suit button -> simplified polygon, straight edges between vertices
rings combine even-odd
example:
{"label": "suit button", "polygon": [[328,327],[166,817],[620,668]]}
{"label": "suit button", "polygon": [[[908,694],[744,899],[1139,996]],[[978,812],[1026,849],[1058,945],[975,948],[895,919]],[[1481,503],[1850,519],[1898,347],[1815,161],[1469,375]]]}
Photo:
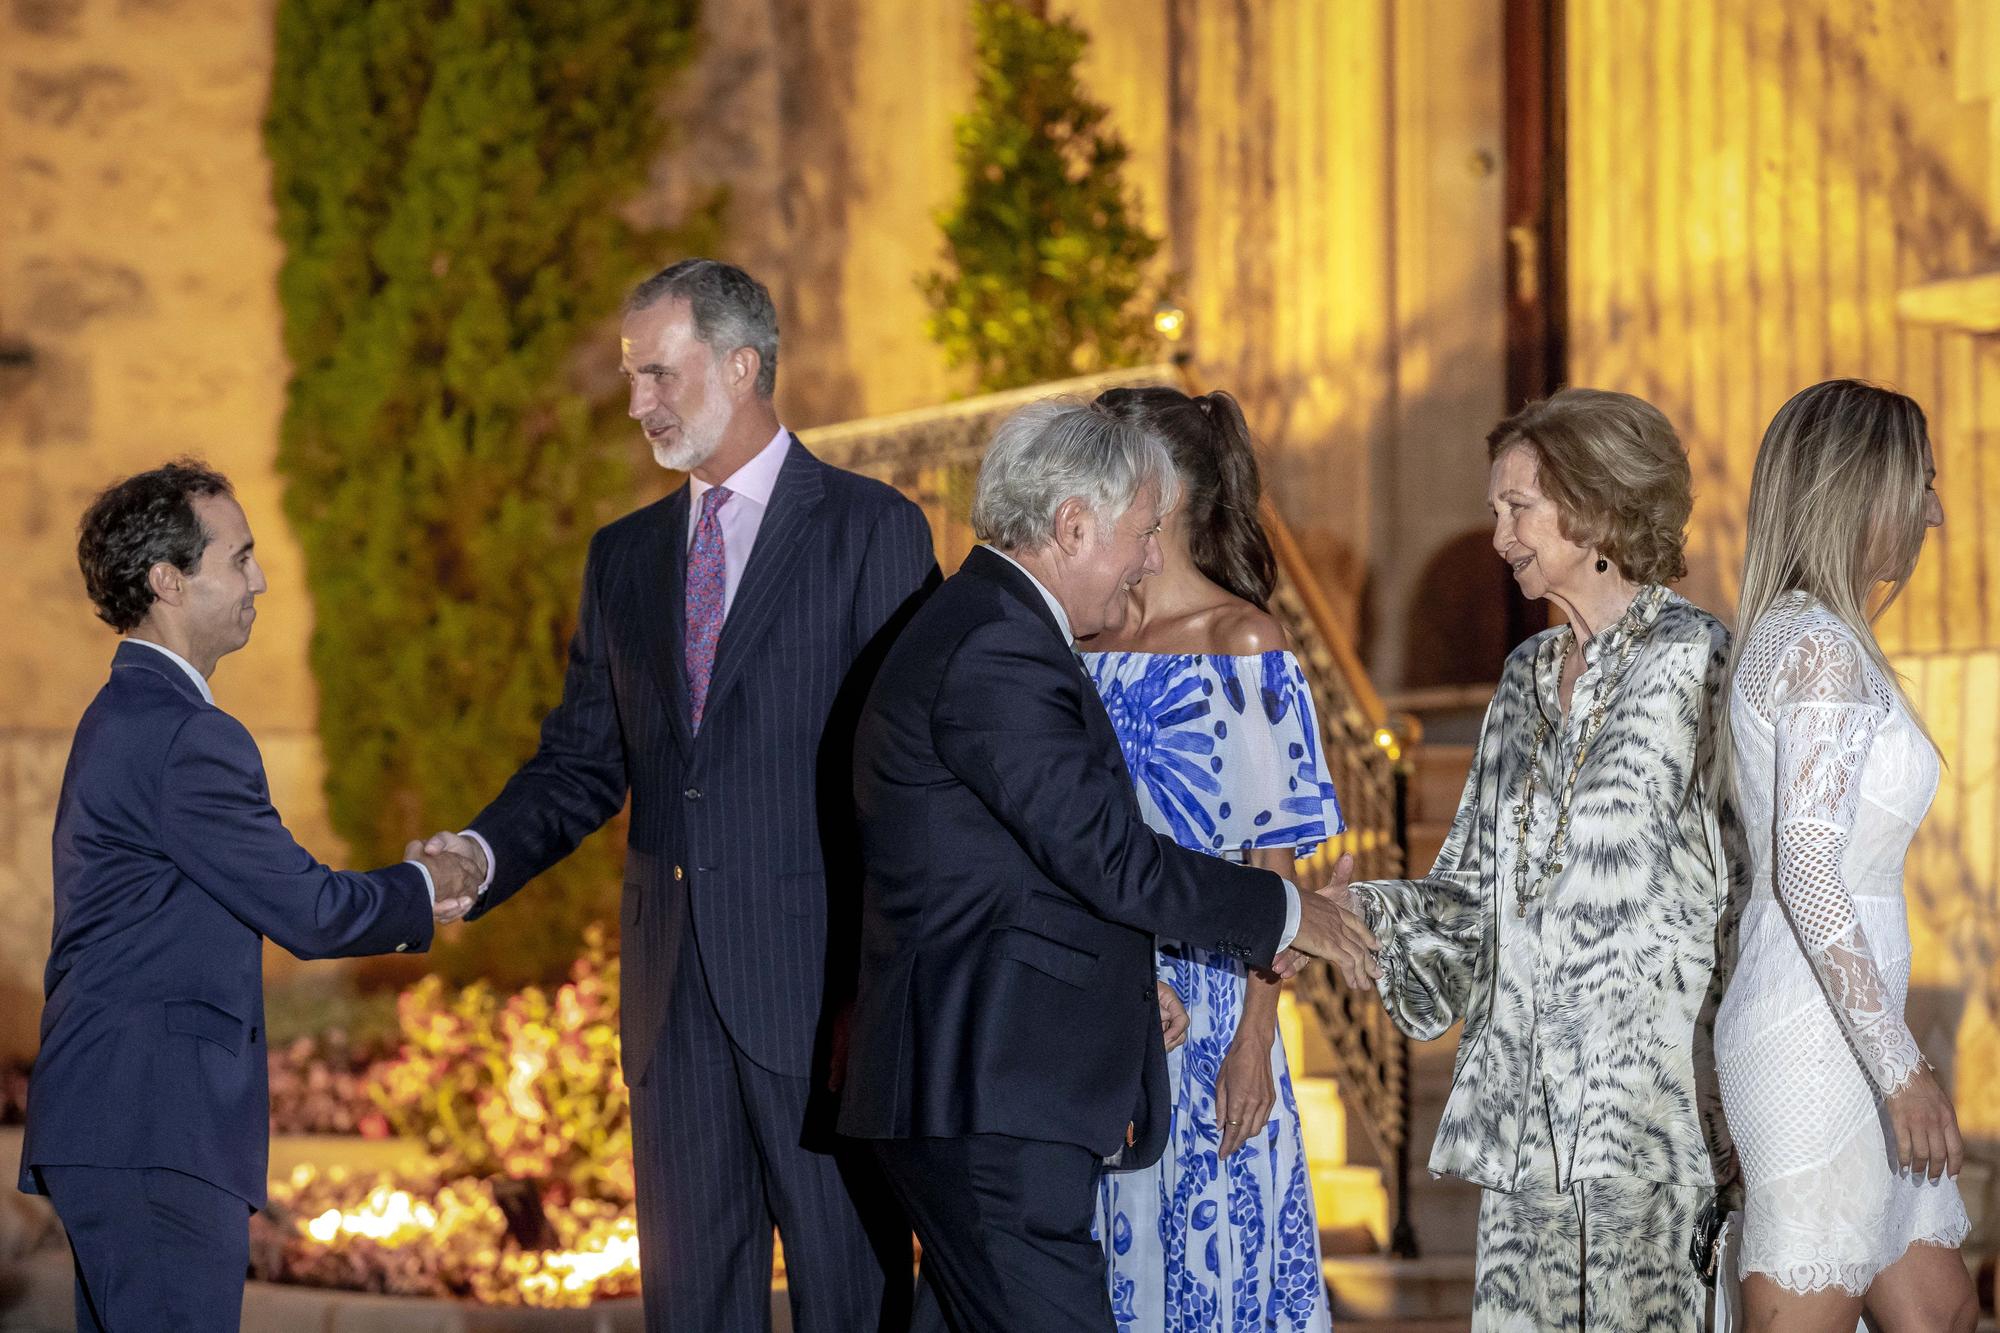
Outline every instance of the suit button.
{"label": "suit button", "polygon": [[683,880],[684,876],[683,868],[676,864],[673,869],[673,877],[677,882]]}
{"label": "suit button", "polygon": [[698,787],[690,786],[684,790],[684,797],[690,801],[699,801],[702,797],[702,792]]}
{"label": "suit button", "polygon": [[1156,999],[1157,993],[1156,989],[1152,987],[1147,987],[1142,989],[1140,997],[1142,1002],[1151,1003]]}

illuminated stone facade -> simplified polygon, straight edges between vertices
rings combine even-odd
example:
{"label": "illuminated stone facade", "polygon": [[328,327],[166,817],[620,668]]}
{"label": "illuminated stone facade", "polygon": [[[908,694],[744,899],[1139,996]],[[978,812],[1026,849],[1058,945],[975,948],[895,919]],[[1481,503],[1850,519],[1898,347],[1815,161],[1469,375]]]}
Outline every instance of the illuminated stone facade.
{"label": "illuminated stone facade", "polygon": [[[1909,388],[1933,412],[1948,527],[1884,629],[1951,761],[1944,790],[1911,864],[1919,958],[1913,1016],[1933,1054],[1956,1065],[1966,1127],[1990,1145],[2000,1127],[2000,539],[1995,430],[2000,351],[1935,283],[1980,276],[1993,252],[2000,33],[1977,0],[1706,0],[1665,8],[1570,0],[1568,34],[1571,379],[1642,392],[1665,406],[1694,446],[1699,490],[1692,596],[1727,609],[1751,457],[1764,420],[1796,387],[1831,373],[1861,373]],[[1199,378],[1240,392],[1265,439],[1273,492],[1387,689],[1409,677],[1404,628],[1441,551],[1482,533],[1480,437],[1502,407],[1499,8],[1440,0],[1056,0],[1095,34],[1085,74],[1134,150],[1128,173],[1181,281]],[[328,860],[340,856],[320,809],[307,599],[270,466],[285,377],[273,280],[278,263],[258,124],[269,73],[272,0],[10,0],[0,7],[0,343],[29,347],[32,365],[0,365],[0,540],[11,634],[0,649],[0,1052],[29,1045],[48,919],[48,823],[71,726],[102,676],[112,637],[89,617],[73,565],[71,524],[90,493],[110,477],[181,451],[200,451],[238,479],[273,583],[253,647],[224,665],[217,690],[258,736],[292,827]],[[950,126],[970,90],[969,31],[960,5],[735,0],[708,6],[702,55],[669,108],[678,136],[634,213],[666,218],[726,185],[728,254],[772,279],[787,328],[780,407],[799,427],[935,403],[961,390],[925,336],[915,275],[937,260],[935,214],[954,190]]]}
{"label": "illuminated stone facade", "polygon": [[1909,1018],[1929,1056],[1954,1076],[1959,1117],[1979,1161],[1966,1183],[1993,1243],[2000,1202],[1990,1198],[2000,1160],[2000,500],[2000,340],[1984,299],[2000,207],[2000,24],[1981,0],[1795,0],[1779,5],[1720,0],[1648,8],[1610,0],[1571,0],[1568,18],[1573,379],[1648,395],[1678,424],[1694,455],[1697,489],[1690,596],[1722,609],[1734,600],[1749,479],[1763,426],[1791,393],[1823,378],[1851,375],[1886,383],[1918,398],[1929,416],[1947,525],[1931,537],[1910,588],[1881,620],[1880,631],[1948,764],[1937,799],[1910,855],[1908,885],[1915,956]]}

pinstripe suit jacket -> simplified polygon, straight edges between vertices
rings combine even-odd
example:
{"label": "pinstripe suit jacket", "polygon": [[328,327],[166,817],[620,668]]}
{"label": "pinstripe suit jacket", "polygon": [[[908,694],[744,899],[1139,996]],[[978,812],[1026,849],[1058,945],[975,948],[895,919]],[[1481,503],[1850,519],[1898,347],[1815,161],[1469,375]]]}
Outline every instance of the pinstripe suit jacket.
{"label": "pinstripe suit jacket", "polygon": [[757,1063],[780,1074],[808,1075],[824,1008],[849,985],[859,911],[848,758],[858,703],[902,608],[938,577],[928,525],[920,509],[886,485],[825,465],[792,436],[767,513],[721,633],[702,727],[692,732],[684,654],[688,487],[603,528],[592,541],[562,700],[544,721],[539,749],[471,825],[494,848],[494,880],[474,915],[493,909],[619,811],[629,790],[632,806],[621,907],[622,953],[621,1037],[627,1082],[644,1082],[687,933],[691,932],[730,1038]]}

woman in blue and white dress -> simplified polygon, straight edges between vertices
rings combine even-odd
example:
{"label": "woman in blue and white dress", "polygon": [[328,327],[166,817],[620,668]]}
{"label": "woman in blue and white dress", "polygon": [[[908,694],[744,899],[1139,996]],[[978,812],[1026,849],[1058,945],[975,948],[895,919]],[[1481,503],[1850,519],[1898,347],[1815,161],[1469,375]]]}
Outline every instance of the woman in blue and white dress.
{"label": "woman in blue and white dress", "polygon": [[[1097,401],[1166,442],[1183,481],[1184,498],[1161,528],[1162,571],[1134,589],[1131,615],[1114,640],[1086,643],[1085,663],[1116,727],[1148,824],[1187,846],[1249,862],[1296,879],[1293,862],[1345,827],[1322,760],[1317,722],[1305,676],[1265,606],[1275,580],[1275,556],[1257,518],[1259,483],[1248,427],[1234,400],[1220,391],[1196,399],[1166,387],[1110,390]],[[1173,1101],[1167,1150],[1155,1166],[1102,1177],[1097,1226],[1107,1257],[1111,1303],[1119,1329],[1155,1333],[1207,1330],[1328,1330],[1330,1326],[1310,1180],[1296,1103],[1276,1025],[1280,980],[1226,957],[1162,940],[1159,973],[1187,1010],[1186,1037],[1168,1054]]]}

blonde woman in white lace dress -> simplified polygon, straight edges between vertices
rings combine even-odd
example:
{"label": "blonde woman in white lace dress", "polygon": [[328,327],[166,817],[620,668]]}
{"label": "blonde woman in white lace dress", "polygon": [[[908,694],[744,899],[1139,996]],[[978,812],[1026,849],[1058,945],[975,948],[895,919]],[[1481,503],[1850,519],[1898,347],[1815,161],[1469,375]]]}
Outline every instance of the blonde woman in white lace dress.
{"label": "blonde woman in white lace dress", "polygon": [[1957,1250],[1969,1227],[1956,1184],[1963,1149],[1950,1103],[1921,1055],[1903,1016],[1912,956],[1902,886],[1904,854],[1936,791],[1939,756],[1870,630],[1869,604],[1884,583],[1892,598],[1910,577],[1927,530],[1943,522],[1923,413],[1908,397],[1856,381],[1829,381],[1801,392],[1781,409],[1765,435],[1755,467],[1729,716],[1736,784],[1750,845],[1754,886],[1740,926],[1738,960],[1716,1024],[1715,1045],[1723,1102],[1745,1180],[1742,1301],[1751,1330],[1853,1330],[1864,1308],[1885,1332],[1974,1329],[1976,1298]]}

